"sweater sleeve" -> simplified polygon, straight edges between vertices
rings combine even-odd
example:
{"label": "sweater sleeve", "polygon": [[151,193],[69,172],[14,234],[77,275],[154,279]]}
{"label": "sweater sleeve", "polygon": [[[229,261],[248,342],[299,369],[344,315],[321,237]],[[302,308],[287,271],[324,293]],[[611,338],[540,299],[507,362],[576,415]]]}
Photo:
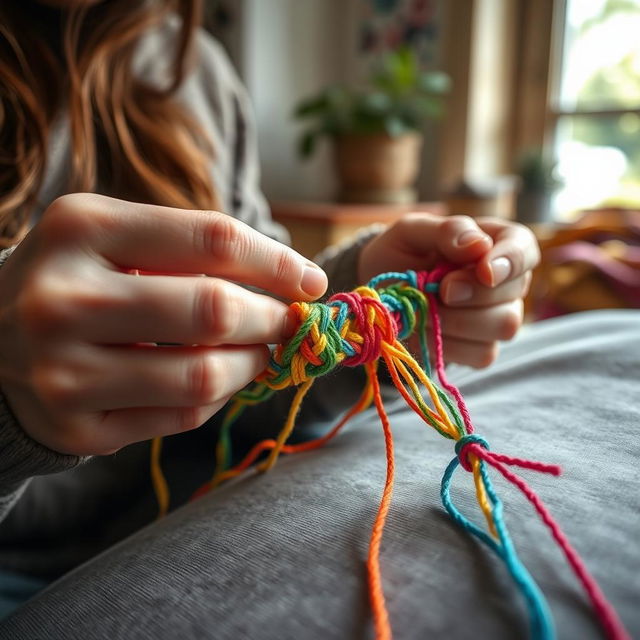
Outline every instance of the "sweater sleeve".
{"label": "sweater sleeve", "polygon": [[[28,436],[18,423],[4,395],[0,389],[0,521],[4,518],[11,508],[19,498],[29,479],[34,476],[59,472],[73,467],[80,463],[81,458],[76,456],[60,454],[40,444]],[[0,252],[0,268],[14,250],[10,248]]]}

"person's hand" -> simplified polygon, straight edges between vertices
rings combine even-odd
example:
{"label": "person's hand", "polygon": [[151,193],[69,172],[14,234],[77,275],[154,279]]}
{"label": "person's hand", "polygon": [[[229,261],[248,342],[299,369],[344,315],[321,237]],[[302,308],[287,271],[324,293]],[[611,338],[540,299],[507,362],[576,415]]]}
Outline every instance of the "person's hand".
{"label": "person's hand", "polygon": [[538,263],[540,254],[535,238],[530,230],[516,223],[490,218],[474,219],[464,216],[446,217],[419,213],[407,215],[369,242],[361,251],[358,268],[359,281],[364,283],[380,272],[431,269],[440,261],[447,261],[461,266],[443,278],[439,293],[445,358],[447,362],[454,362],[475,367],[489,366],[497,356],[499,341],[511,339],[521,326],[523,317],[523,296],[527,293],[531,278],[531,271]]}
{"label": "person's hand", "polygon": [[287,335],[287,306],[271,297],[250,292],[232,281],[255,286],[286,299],[311,300],[323,294],[328,284],[324,272],[298,254],[225,214],[137,204],[90,194],[74,194],[57,199],[0,270],[0,386],[23,429],[37,441],[58,452],[77,455],[108,454],[130,443],[198,427],[265,368],[269,353],[267,344],[281,342]]}

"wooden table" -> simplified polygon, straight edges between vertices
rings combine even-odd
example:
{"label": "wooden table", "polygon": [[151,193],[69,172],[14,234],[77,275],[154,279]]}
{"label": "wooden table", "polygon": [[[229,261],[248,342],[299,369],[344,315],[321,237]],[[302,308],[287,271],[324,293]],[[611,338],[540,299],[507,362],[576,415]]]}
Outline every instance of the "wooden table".
{"label": "wooden table", "polygon": [[429,202],[410,205],[375,205],[309,202],[273,202],[271,205],[273,218],[288,229],[291,235],[293,247],[304,256],[311,258],[327,246],[341,242],[354,234],[360,229],[375,223],[391,224],[407,212],[428,212],[442,215],[446,215],[446,206],[441,202]]}

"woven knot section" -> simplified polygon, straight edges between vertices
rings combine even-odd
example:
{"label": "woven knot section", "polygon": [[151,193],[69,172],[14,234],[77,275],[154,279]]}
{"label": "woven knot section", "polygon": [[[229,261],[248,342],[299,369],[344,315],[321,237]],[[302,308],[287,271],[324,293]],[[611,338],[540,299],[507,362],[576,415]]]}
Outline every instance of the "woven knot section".
{"label": "woven knot section", "polygon": [[335,326],[341,338],[339,350],[344,356],[343,365],[352,367],[361,365],[377,360],[381,355],[382,342],[392,344],[398,337],[397,326],[389,310],[381,301],[379,296],[375,290],[362,287],[354,292],[336,294],[329,299],[328,304],[335,312]]}
{"label": "woven knot section", "polygon": [[276,346],[267,369],[257,380],[277,390],[292,385],[298,385],[312,378],[324,375],[340,364],[347,366],[356,366],[377,360],[380,356],[383,343],[393,343],[398,336],[397,325],[389,309],[381,302],[379,294],[372,288],[361,287],[350,293],[339,293],[330,298],[327,303],[293,303],[290,308],[297,318],[297,328],[293,337],[286,344]]}
{"label": "woven knot section", "polygon": [[455,445],[455,450],[459,460],[460,464],[466,471],[471,472],[472,468],[468,456],[470,452],[470,448],[473,446],[480,446],[486,450],[490,449],[488,442],[480,436],[475,434],[470,434],[464,436],[457,441]]}

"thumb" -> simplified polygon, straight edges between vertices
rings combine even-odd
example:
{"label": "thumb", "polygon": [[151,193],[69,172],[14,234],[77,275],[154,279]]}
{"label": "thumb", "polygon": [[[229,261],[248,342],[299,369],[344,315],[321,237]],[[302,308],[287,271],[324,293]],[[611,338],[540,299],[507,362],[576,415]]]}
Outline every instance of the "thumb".
{"label": "thumb", "polygon": [[447,217],[426,213],[412,213],[406,215],[363,248],[360,257],[359,271],[363,282],[378,273],[386,271],[394,271],[430,269],[443,260],[460,265],[476,262],[493,247],[493,239],[483,231],[473,219],[467,216],[455,216]]}
{"label": "thumb", "polygon": [[419,249],[420,244],[429,245],[446,260],[458,264],[464,264],[476,261],[486,254],[493,246],[493,239],[481,229],[472,217],[460,215],[441,218],[434,224],[430,221],[423,230],[416,229],[414,234],[410,234]]}
{"label": "thumb", "polygon": [[404,218],[398,226],[404,243],[409,252],[415,255],[433,255],[435,259],[443,259],[458,264],[463,264],[477,261],[493,247],[493,239],[480,228],[474,219],[468,216],[458,215],[446,217],[426,214],[412,214]]}

